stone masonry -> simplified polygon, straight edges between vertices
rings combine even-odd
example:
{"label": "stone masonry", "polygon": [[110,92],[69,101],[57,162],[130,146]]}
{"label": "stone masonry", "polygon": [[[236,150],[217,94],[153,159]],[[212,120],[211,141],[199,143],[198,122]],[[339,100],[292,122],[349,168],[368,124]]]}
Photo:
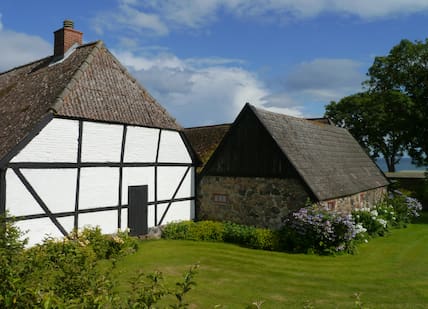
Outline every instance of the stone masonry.
{"label": "stone masonry", "polygon": [[298,209],[304,206],[309,197],[307,192],[300,181],[296,179],[289,179],[250,177],[242,177],[204,176],[199,185],[198,191],[197,216],[198,220],[206,220],[227,221],[260,227],[279,228],[284,220],[291,211]]}
{"label": "stone masonry", "polygon": [[[305,206],[309,200],[309,195],[302,183],[296,179],[290,179],[251,177],[204,176],[198,187],[197,216],[198,220],[230,221],[235,223],[275,229],[281,227],[289,213]],[[318,202],[319,206],[328,208],[335,211],[348,214],[354,209],[364,207],[370,208],[380,201],[387,193],[386,187],[382,187],[340,198]]]}
{"label": "stone masonry", "polygon": [[320,206],[343,213],[348,214],[355,209],[359,209],[365,207],[371,208],[378,203],[386,196],[387,192],[387,187],[381,187],[352,195],[340,198],[319,202]]}

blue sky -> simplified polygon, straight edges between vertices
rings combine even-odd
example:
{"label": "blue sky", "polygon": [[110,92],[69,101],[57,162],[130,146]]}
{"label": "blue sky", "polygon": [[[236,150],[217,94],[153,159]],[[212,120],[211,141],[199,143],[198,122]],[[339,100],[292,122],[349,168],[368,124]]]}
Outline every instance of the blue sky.
{"label": "blue sky", "polygon": [[183,126],[192,126],[231,122],[246,102],[275,111],[302,117],[318,117],[323,115],[325,104],[362,90],[361,83],[375,56],[384,55],[402,39],[423,40],[427,37],[428,21],[428,0],[166,0],[132,0],[62,1],[44,0],[36,1],[0,1],[0,71],[52,54],[53,31],[61,28],[63,19],[74,19],[76,29],[83,32],[85,43],[101,39],[114,54],[149,91]]}

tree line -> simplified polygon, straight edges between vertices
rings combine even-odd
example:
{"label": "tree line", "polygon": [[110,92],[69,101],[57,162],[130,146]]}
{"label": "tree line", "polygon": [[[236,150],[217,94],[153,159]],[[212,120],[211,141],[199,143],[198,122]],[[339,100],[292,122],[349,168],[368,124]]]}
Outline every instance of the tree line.
{"label": "tree line", "polygon": [[333,101],[326,106],[325,116],[330,118],[337,126],[347,128],[366,150],[372,158],[384,157],[389,172],[394,172],[396,166],[405,153],[410,155],[414,163],[424,166],[428,165],[428,126],[427,122],[428,114],[428,38],[424,41],[411,41],[404,39],[390,50],[389,55],[376,57],[367,74],[368,78],[363,84],[365,91],[345,97],[337,102]]}

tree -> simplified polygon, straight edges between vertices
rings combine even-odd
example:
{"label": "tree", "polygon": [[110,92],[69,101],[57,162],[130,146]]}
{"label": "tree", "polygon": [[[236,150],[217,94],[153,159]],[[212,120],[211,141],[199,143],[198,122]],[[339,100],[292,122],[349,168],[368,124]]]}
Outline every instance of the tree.
{"label": "tree", "polygon": [[408,40],[403,40],[398,44],[392,48],[387,56],[380,57],[376,57],[373,64],[368,71],[369,80],[365,82],[371,91],[382,92],[393,90],[398,91],[406,95],[414,102],[413,109],[408,122],[408,129],[412,132],[409,136],[409,153],[415,161],[421,165],[428,165],[428,103],[428,38],[424,41],[418,41],[412,42]]}
{"label": "tree", "polygon": [[395,166],[402,157],[408,143],[409,136],[408,123],[413,106],[413,102],[407,96],[396,90],[387,90],[383,92],[364,92],[355,94],[344,98],[337,102],[332,102],[326,106],[325,116],[329,117],[338,126],[347,128],[350,132],[365,149],[372,158],[376,158],[382,155],[385,159],[389,173],[395,171]]}

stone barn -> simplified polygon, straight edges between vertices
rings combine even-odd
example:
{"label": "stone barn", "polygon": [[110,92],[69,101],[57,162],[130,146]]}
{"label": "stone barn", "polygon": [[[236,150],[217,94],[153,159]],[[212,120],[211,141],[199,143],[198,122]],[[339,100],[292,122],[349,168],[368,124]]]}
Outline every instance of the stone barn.
{"label": "stone barn", "polygon": [[[382,172],[369,157],[347,130],[335,126],[327,119],[301,119],[260,109],[247,103],[218,145],[210,157],[205,157],[207,161],[199,175],[197,192],[197,219],[225,220],[243,224],[274,228],[278,228],[289,213],[306,205],[308,201],[326,206],[333,210],[348,212],[355,208],[372,205],[381,200],[385,194],[389,183]],[[203,128],[185,129],[191,143],[203,139],[195,131],[203,135]],[[207,143],[212,149],[210,134],[216,136],[211,131],[216,129],[214,125],[207,133]]]}
{"label": "stone barn", "polygon": [[82,45],[82,33],[74,29],[71,21],[64,21],[64,27],[54,33],[54,55],[10,70],[0,74],[0,213],[14,217],[18,226],[28,233],[30,245],[40,242],[46,236],[59,237],[86,225],[100,226],[104,233],[113,233],[120,229],[130,228],[132,234],[143,234],[151,227],[178,220],[194,219],[196,158],[191,148],[187,143],[181,127],[153,97],[136,81],[109,51],[101,41]]}

